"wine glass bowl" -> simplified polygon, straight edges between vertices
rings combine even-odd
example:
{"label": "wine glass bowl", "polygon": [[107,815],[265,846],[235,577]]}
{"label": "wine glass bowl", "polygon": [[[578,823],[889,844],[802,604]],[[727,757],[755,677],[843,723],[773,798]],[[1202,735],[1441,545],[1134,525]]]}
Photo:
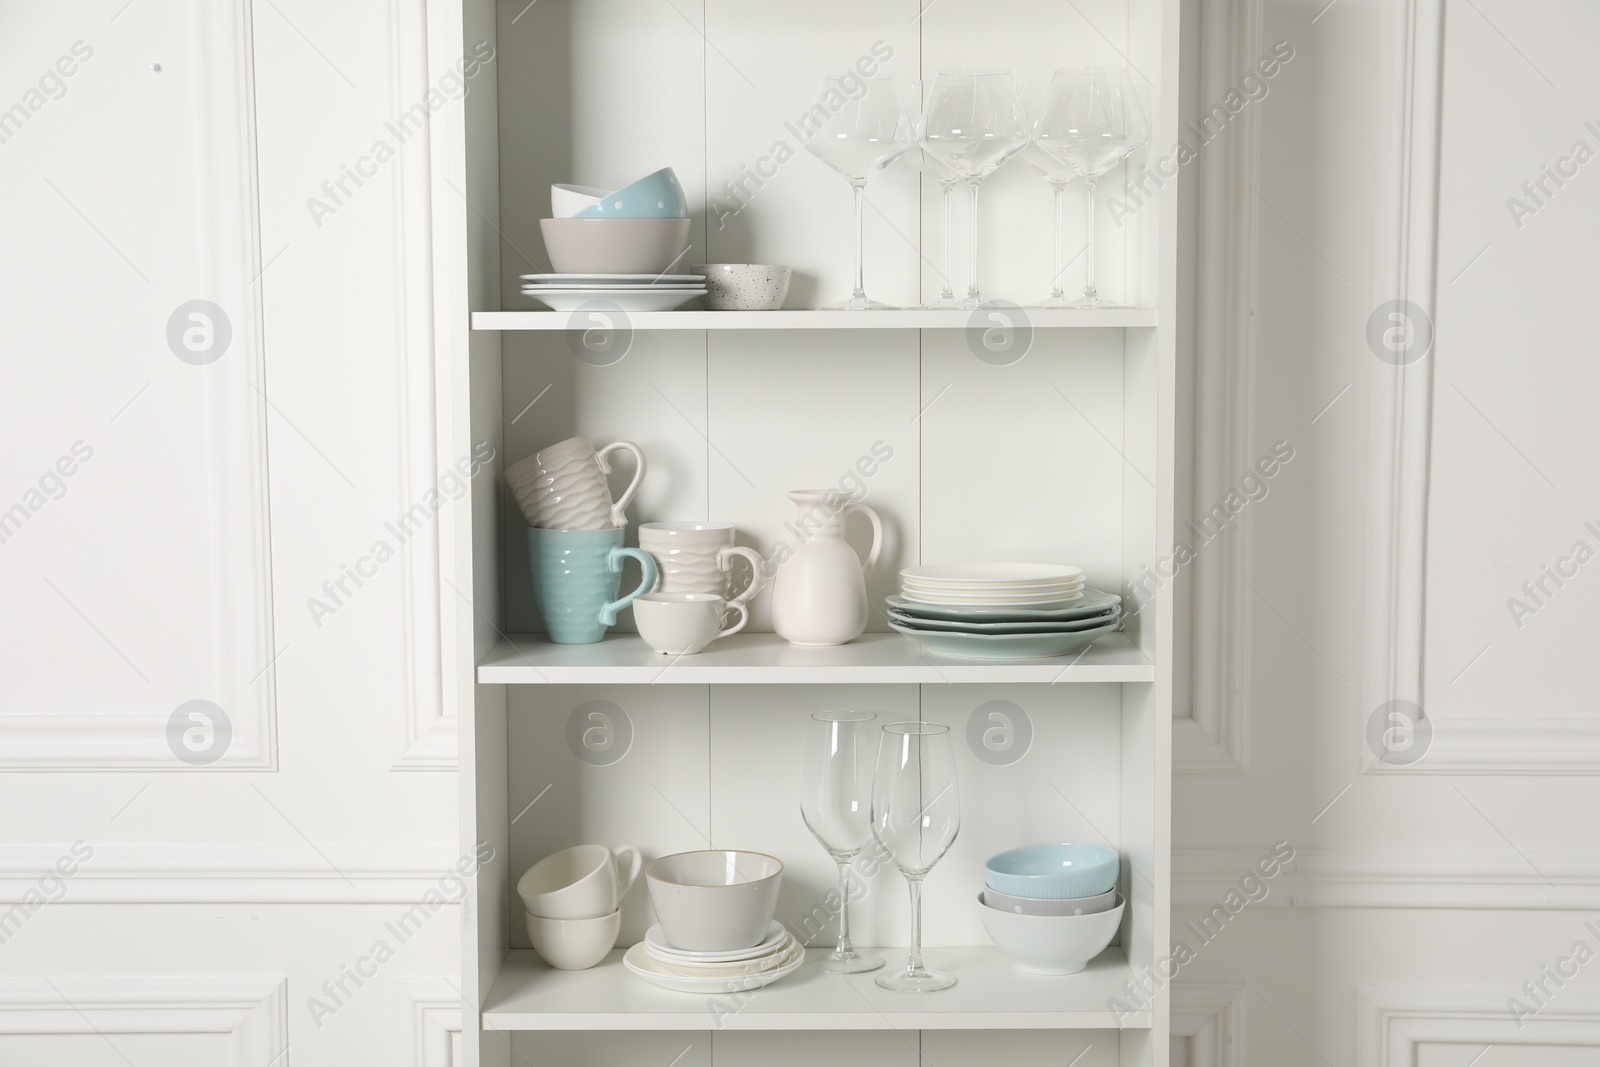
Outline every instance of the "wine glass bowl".
{"label": "wine glass bowl", "polygon": [[848,910],[852,892],[852,862],[872,839],[870,824],[871,769],[869,747],[875,714],[858,711],[824,711],[812,715],[806,744],[800,811],[808,828],[838,866],[840,930],[835,951],[815,961],[819,969],[834,973],[858,973],[882,967],[884,959],[855,952],[849,934]]}

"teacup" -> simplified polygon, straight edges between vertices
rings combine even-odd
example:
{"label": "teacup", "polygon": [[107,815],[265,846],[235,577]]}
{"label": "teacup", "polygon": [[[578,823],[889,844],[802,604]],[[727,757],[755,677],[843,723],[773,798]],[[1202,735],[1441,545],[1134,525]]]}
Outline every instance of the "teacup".
{"label": "teacup", "polygon": [[[748,609],[738,601],[730,602],[714,594],[686,592],[654,592],[640,595],[634,599],[634,617],[641,639],[659,654],[686,655],[699,653],[714,640],[733,634],[744,628],[748,621]],[[729,610],[739,615],[737,623],[723,628],[722,620]]]}
{"label": "teacup", "polygon": [[[531,528],[527,531],[534,599],[551,642],[565,644],[584,644],[601,641],[619,613],[655,583],[657,575],[653,557],[639,549],[623,546],[624,530],[619,528],[592,530],[559,530]],[[642,568],[641,583],[631,592],[618,598],[624,561],[629,558],[637,560]]]}
{"label": "teacup", "polygon": [[[657,562],[659,581],[655,591],[705,593],[721,596],[735,604],[747,604],[764,586],[762,556],[752,549],[734,544],[736,530],[731,523],[680,521],[643,523],[639,527],[640,547],[651,554]],[[752,575],[744,591],[736,595],[732,593],[732,559],[741,557],[750,564]]]}
{"label": "teacup", "polygon": [[[616,441],[597,451],[588,435],[581,434],[549,446],[506,469],[503,476],[530,527],[557,530],[600,530],[626,526],[625,510],[639,488],[647,468],[644,452],[633,442]],[[637,464],[633,480],[614,504],[606,476],[612,471],[607,456],[618,449],[631,452]]]}
{"label": "teacup", "polygon": [[550,965],[558,969],[577,970],[590,968],[602,961],[615,945],[620,929],[620,910],[595,918],[561,920],[543,917],[529,913],[526,917],[528,932],[535,951]]}
{"label": "teacup", "polygon": [[[547,856],[524,872],[517,884],[517,891],[529,915],[552,919],[587,919],[601,917],[618,910],[621,900],[640,874],[642,859],[640,850],[628,844],[611,848],[597,844],[585,844],[564,849]],[[626,875],[620,870],[624,860],[629,861]]]}

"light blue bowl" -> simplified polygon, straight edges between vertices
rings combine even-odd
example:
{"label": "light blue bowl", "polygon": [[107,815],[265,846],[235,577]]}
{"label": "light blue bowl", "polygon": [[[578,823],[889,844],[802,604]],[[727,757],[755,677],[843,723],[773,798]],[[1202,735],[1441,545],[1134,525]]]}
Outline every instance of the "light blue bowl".
{"label": "light blue bowl", "polygon": [[668,166],[602,197],[572,217],[589,219],[644,218],[689,218],[687,202],[681,185],[672,169]]}
{"label": "light blue bowl", "polygon": [[1055,900],[1087,898],[1109,892],[1115,887],[1120,869],[1120,857],[1118,851],[1102,845],[1078,843],[1052,843],[1026,846],[1004,852],[993,857],[986,863],[986,883],[988,888],[1014,897]]}

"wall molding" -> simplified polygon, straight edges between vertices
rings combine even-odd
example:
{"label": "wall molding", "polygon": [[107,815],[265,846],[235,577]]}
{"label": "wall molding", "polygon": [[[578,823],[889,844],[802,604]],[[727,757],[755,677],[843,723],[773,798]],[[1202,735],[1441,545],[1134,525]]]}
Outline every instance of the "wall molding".
{"label": "wall molding", "polygon": [[1171,986],[1170,1031],[1172,1038],[1187,1040],[1190,1044],[1189,1063],[1211,1067],[1244,1067],[1244,1023],[1245,1009],[1242,984],[1178,981]]}
{"label": "wall molding", "polygon": [[1407,766],[1392,766],[1375,762],[1367,772],[1388,774],[1589,775],[1600,774],[1600,720],[1571,718],[1474,718],[1432,717],[1433,737],[1424,758]]}
{"label": "wall molding", "polygon": [[[1278,877],[1269,881],[1270,895],[1250,907],[1479,909],[1588,911],[1600,909],[1600,852],[1515,852],[1508,850],[1413,850],[1405,851],[1301,850]],[[1209,908],[1221,902],[1260,858],[1260,849],[1174,849],[1173,854],[1173,907]]]}
{"label": "wall molding", "polygon": [[287,983],[285,978],[181,977],[141,975],[121,977],[0,979],[0,1034],[229,1034],[229,1067],[259,1067],[280,1063],[289,1046]]}
{"label": "wall molding", "polygon": [[403,1062],[406,1067],[454,1067],[460,1063],[457,1052],[461,1039],[463,1004],[459,983],[447,978],[400,979],[398,984],[403,1002],[407,1040],[407,1055]]}
{"label": "wall molding", "polygon": [[1600,1047],[1600,989],[1569,984],[1535,1016],[1524,1020],[1520,1030],[1506,1003],[1512,996],[1525,1000],[1525,995],[1513,987],[1364,987],[1357,990],[1358,1062],[1362,1067],[1414,1067],[1420,1046],[1438,1043],[1495,1045],[1499,1049],[1558,1045]]}

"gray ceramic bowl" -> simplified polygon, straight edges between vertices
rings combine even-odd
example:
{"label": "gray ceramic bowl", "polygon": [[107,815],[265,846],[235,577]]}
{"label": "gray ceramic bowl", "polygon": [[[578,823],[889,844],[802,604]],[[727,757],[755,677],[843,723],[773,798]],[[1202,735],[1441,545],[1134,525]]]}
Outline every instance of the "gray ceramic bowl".
{"label": "gray ceramic bowl", "polygon": [[688,247],[691,220],[686,218],[653,219],[643,218],[558,218],[541,220],[541,230],[554,273],[563,274],[654,274],[666,271]]}
{"label": "gray ceramic bowl", "polygon": [[1116,889],[1094,897],[1070,899],[1036,899],[1011,896],[986,887],[980,897],[986,907],[1016,914],[1046,916],[1073,916],[1095,914],[1115,907],[1118,895]]}
{"label": "gray ceramic bowl", "polygon": [[706,307],[711,310],[778,310],[785,300],[791,279],[791,268],[783,265],[763,264],[706,264],[691,266],[689,274],[705,274],[707,291],[703,299]]}
{"label": "gray ceramic bowl", "polygon": [[774,857],[760,853],[724,850],[706,850],[669,855],[650,863],[645,870],[648,892],[665,938],[672,947],[686,951],[725,951],[756,946],[767,935],[781,885],[783,864]]}

